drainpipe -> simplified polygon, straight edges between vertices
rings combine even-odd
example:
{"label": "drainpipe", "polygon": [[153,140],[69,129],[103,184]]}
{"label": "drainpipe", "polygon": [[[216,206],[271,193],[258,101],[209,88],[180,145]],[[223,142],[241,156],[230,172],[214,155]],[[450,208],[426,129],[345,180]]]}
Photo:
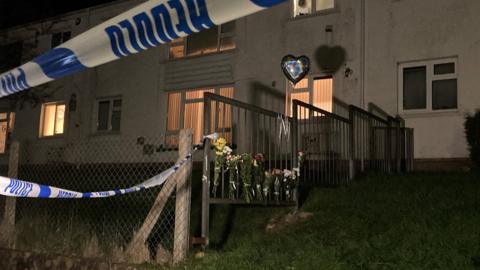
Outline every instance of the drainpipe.
{"label": "drainpipe", "polygon": [[360,99],[360,103],[361,107],[365,109],[365,101],[366,79],[366,66],[367,68],[366,61],[366,7],[365,9],[366,2],[365,0],[361,0],[360,4],[361,6],[361,38],[360,36],[361,42],[360,40],[361,52],[360,51],[361,57],[360,56],[361,65],[361,86],[360,92],[361,96]]}

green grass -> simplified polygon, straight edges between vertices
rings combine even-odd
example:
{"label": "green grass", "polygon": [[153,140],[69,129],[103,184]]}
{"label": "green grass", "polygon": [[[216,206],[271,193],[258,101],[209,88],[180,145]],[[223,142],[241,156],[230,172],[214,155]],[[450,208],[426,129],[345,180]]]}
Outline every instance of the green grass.
{"label": "green grass", "polygon": [[275,233],[266,233],[265,227],[269,219],[274,215],[284,214],[289,210],[280,208],[216,207],[212,213],[212,244],[203,259],[190,259],[175,269],[480,269],[480,177],[477,175],[459,174],[418,174],[407,176],[371,176],[358,180],[348,187],[335,189],[315,189],[311,191],[302,209],[315,214],[310,219],[287,227]]}

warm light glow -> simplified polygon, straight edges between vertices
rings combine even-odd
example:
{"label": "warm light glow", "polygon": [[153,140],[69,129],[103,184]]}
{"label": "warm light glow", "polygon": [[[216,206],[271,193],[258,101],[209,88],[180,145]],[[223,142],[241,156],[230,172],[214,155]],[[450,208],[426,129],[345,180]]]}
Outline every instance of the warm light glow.
{"label": "warm light glow", "polygon": [[206,92],[213,93],[215,92],[215,89],[202,89],[200,90],[194,90],[186,92],[186,98],[187,100],[196,99],[203,99]]}
{"label": "warm light glow", "polygon": [[[178,131],[182,128],[190,128],[194,130],[194,143],[200,143],[204,133],[204,104],[203,100],[205,92],[216,93],[222,96],[230,98],[234,97],[234,87],[222,87],[220,88],[214,88],[194,89],[184,92],[170,93],[168,96],[167,131],[173,132]],[[212,102],[210,115],[211,119],[211,125],[210,130],[214,130],[229,141],[231,141],[232,113],[232,106],[221,103]],[[169,135],[166,139],[167,145],[174,145],[178,144],[177,135]]]}
{"label": "warm light glow", "polygon": [[[291,112],[290,115],[293,115],[293,100],[298,100],[308,104],[309,102],[309,93],[307,92],[301,92],[299,93],[292,93],[291,96],[291,102],[292,100],[290,107]],[[298,118],[301,119],[308,119],[308,110],[299,110],[298,113]]]}
{"label": "warm light glow", "polygon": [[1,121],[0,124],[0,153],[5,153],[6,149],[7,134],[8,126],[6,121]]}
{"label": "warm light glow", "polygon": [[55,134],[62,134],[64,130],[64,123],[65,109],[65,105],[58,105],[56,108],[55,127]]}
{"label": "warm light glow", "polygon": [[43,104],[42,109],[41,130],[40,135],[42,137],[52,136],[56,135],[63,134],[64,130],[65,104]]}
{"label": "warm light glow", "polygon": [[168,107],[167,126],[167,130],[170,131],[175,131],[180,129],[180,111],[181,97],[181,93],[171,93],[173,94],[169,94],[168,101]]}
{"label": "warm light glow", "polygon": [[300,89],[307,89],[309,86],[309,79],[305,78],[303,79],[294,86],[293,89],[297,90]]}
{"label": "warm light glow", "polygon": [[203,119],[204,103],[202,102],[193,103],[185,104],[184,124],[184,128],[189,128],[194,130],[193,139],[194,143],[199,143],[202,141],[203,127]]}
{"label": "warm light glow", "polygon": [[[321,78],[319,79],[314,79],[313,82],[312,88],[308,88],[310,84],[309,79],[304,79],[297,84],[292,91],[290,95],[289,108],[289,115],[293,115],[293,100],[298,100],[312,105],[325,111],[332,112],[333,108],[333,78]],[[298,115],[299,119],[309,119],[309,110],[299,110]],[[311,99],[310,93],[313,93],[312,99]]]}
{"label": "warm light glow", "polygon": [[320,79],[316,79],[314,80],[313,89],[313,105],[318,108],[322,109],[329,112],[332,112],[333,102],[333,79],[331,78],[324,78]]}
{"label": "warm light glow", "polygon": [[8,127],[8,131],[11,132],[14,130],[15,116],[15,112],[10,112],[9,121]]}

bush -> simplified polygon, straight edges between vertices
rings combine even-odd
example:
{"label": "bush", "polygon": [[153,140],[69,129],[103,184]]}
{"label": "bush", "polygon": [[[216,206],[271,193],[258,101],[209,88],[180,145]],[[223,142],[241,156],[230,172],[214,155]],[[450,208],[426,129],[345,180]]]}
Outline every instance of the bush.
{"label": "bush", "polygon": [[465,128],[466,136],[469,147],[470,154],[470,158],[477,168],[480,168],[480,110],[476,110],[475,114],[466,116],[465,125],[464,123]]}

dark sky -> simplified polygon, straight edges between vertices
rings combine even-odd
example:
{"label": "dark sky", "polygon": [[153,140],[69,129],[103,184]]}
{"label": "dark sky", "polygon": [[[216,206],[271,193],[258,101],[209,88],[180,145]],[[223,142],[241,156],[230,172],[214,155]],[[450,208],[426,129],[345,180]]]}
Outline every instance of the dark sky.
{"label": "dark sky", "polygon": [[109,2],[112,2],[116,0],[0,0],[0,29],[8,28],[14,26],[50,17],[60,14]]}

